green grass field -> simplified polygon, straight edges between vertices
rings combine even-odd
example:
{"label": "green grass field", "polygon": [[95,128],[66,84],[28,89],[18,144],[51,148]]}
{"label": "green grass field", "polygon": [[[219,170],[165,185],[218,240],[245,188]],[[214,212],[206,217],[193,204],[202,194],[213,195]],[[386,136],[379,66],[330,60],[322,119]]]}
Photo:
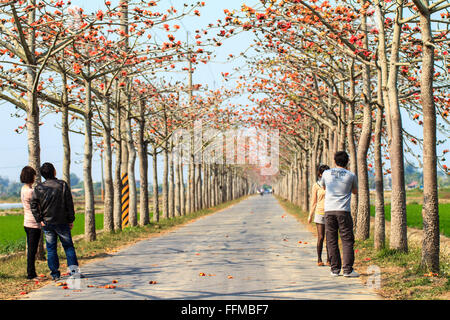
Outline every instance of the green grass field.
{"label": "green grass field", "polygon": [[[7,215],[5,216],[0,216],[0,254],[4,254],[11,253],[16,251],[25,250],[26,246],[26,236],[23,225],[23,215]],[[72,235],[74,236],[79,235],[84,233],[84,214],[76,214],[76,218],[74,222],[74,226],[72,230]],[[99,230],[103,229],[103,214],[96,214],[96,229]]]}
{"label": "green grass field", "polygon": [[[26,237],[23,225],[23,215],[8,215],[4,216],[0,216],[0,254],[6,254],[26,249]],[[409,227],[422,229],[422,205],[418,204],[407,204],[407,223]],[[446,236],[450,237],[450,203],[448,203],[439,205],[440,222],[440,232]],[[84,214],[77,213],[72,232],[73,237],[84,233]],[[99,230],[103,229],[103,214],[96,214],[96,229]],[[390,221],[390,206],[388,203],[385,207],[386,220]],[[374,206],[371,206],[371,215],[374,216]]]}
{"label": "green grass field", "polygon": [[[422,205],[418,204],[407,204],[407,225],[410,227],[421,229],[423,228],[422,219]],[[439,204],[439,215],[440,233],[450,238],[450,202],[445,204]],[[390,221],[390,205],[385,205],[385,216],[386,220]],[[375,211],[374,206],[371,206],[371,216],[375,216]]]}

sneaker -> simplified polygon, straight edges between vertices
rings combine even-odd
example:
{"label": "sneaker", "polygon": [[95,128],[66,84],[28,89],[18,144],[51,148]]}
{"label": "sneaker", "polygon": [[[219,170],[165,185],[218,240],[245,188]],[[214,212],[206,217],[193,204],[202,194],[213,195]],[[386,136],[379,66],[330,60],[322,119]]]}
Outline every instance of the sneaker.
{"label": "sneaker", "polygon": [[359,274],[355,271],[354,270],[350,273],[344,273],[344,277],[359,277]]}
{"label": "sneaker", "polygon": [[52,280],[54,281],[58,281],[62,278],[59,276],[52,276]]}
{"label": "sneaker", "polygon": [[339,273],[335,273],[331,271],[330,274],[330,275],[334,277],[338,277],[340,274]]}

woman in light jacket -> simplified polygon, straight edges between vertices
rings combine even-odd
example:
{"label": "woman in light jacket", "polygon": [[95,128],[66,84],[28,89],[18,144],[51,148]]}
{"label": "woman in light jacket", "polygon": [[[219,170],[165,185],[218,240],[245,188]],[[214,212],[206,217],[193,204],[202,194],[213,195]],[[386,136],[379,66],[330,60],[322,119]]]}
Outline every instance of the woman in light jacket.
{"label": "woman in light jacket", "polygon": [[[308,217],[308,221],[310,224],[313,220],[314,215],[314,222],[316,223],[318,239],[317,244],[318,266],[323,266],[324,264],[322,261],[322,253],[323,245],[325,237],[325,225],[324,210],[325,190],[318,182],[321,177],[323,172],[331,168],[326,165],[320,165],[318,169],[318,175],[317,180],[312,187],[311,196],[311,201],[310,212]],[[328,249],[327,252],[327,265],[330,265],[328,254]]]}

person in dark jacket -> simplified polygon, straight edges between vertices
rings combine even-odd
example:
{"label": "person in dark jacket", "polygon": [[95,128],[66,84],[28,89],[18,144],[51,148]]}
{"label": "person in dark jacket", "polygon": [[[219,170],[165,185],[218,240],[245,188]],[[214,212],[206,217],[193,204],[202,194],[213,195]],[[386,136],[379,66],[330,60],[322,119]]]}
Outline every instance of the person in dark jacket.
{"label": "person in dark jacket", "polygon": [[70,188],[66,182],[56,178],[56,171],[54,167],[51,163],[44,163],[40,169],[40,173],[47,181],[37,184],[34,190],[31,202],[31,210],[37,223],[41,224],[45,236],[47,251],[47,258],[48,264],[53,280],[57,280],[60,278],[59,263],[59,259],[57,253],[57,238],[59,238],[66,254],[68,268],[76,273],[78,269],[78,263],[76,254],[72,239],[71,232],[75,218],[74,206]]}

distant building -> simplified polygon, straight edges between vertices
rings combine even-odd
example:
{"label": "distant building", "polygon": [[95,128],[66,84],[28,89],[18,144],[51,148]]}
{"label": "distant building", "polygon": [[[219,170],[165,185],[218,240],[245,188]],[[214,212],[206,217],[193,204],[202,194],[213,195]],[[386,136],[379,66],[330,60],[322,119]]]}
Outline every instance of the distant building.
{"label": "distant building", "polygon": [[407,185],[407,188],[410,189],[415,189],[419,187],[419,183],[417,181],[413,181]]}

